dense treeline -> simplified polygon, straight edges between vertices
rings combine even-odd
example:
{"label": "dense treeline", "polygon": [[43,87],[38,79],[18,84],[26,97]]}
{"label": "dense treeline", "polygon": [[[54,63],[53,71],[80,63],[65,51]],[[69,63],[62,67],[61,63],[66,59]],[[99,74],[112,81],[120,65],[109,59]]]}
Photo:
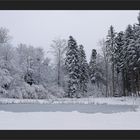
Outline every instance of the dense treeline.
{"label": "dense treeline", "polygon": [[140,95],[140,13],[138,19],[138,23],[133,25],[128,25],[125,31],[116,32],[113,26],[110,26],[106,39],[101,40],[99,44],[102,49],[102,53],[97,53],[96,49],[92,49],[91,56],[88,64],[86,57],[85,49],[83,45],[78,45],[75,39],[71,36],[69,36],[68,40],[62,39],[53,40],[51,46],[51,53],[54,57],[55,62],[53,65],[48,58],[42,48],[37,47],[29,46],[25,44],[20,44],[16,47],[11,45],[10,41],[12,38],[9,34],[9,30],[5,28],[0,28],[0,97],[17,98],[39,99],[52,98],[58,98],[67,97],[71,98],[75,97],[78,98],[92,96],[105,96],[107,97],[112,96],[116,97],[121,96]]}
{"label": "dense treeline", "polygon": [[106,47],[105,52],[109,62],[110,62],[111,67],[111,71],[112,79],[111,77],[112,87],[112,96],[128,96],[133,94],[135,95],[139,95],[140,87],[139,89],[140,83],[140,37],[140,14],[138,17],[138,24],[130,25],[128,25],[125,31],[118,32],[120,33],[115,32],[114,28],[111,26],[108,32],[107,38],[104,46]]}

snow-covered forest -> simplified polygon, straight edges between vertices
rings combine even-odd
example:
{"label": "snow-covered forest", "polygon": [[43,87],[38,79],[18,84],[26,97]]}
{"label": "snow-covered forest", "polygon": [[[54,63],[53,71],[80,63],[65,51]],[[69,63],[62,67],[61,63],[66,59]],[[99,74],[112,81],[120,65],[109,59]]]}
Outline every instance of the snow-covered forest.
{"label": "snow-covered forest", "polygon": [[101,129],[135,129],[140,129],[140,42],[140,13],[137,11],[66,11],[49,11],[0,11],[0,17],[1,21],[0,26],[0,129],[63,129]]}
{"label": "snow-covered forest", "polygon": [[50,46],[51,50],[49,53],[54,57],[54,63],[51,63],[50,58],[46,55],[44,50],[40,47],[36,47],[28,45],[21,43],[16,46],[10,43],[13,38],[10,34],[10,30],[1,26],[0,31],[0,97],[3,98],[31,99],[41,99],[64,98],[83,98],[92,96],[97,97],[111,97],[134,96],[140,96],[140,13],[137,18],[137,23],[132,25],[129,24],[124,31],[116,32],[114,27],[111,24],[108,29],[108,33],[105,38],[100,40],[98,44],[102,51],[99,52],[93,47],[91,54],[90,61],[88,62],[86,57],[85,48],[81,41],[79,45],[75,37],[71,35],[64,39],[57,39],[53,40]]}

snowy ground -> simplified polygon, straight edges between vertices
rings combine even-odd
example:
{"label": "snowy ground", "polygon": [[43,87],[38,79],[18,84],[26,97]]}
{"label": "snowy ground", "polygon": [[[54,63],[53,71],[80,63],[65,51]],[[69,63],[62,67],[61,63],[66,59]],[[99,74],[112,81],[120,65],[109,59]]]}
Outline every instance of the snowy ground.
{"label": "snowy ground", "polygon": [[0,129],[57,129],[94,129],[121,129],[140,129],[140,99],[124,98],[93,98],[89,99],[85,98],[86,99],[66,99],[48,100],[50,101],[44,100],[27,100],[5,99],[0,99]]}

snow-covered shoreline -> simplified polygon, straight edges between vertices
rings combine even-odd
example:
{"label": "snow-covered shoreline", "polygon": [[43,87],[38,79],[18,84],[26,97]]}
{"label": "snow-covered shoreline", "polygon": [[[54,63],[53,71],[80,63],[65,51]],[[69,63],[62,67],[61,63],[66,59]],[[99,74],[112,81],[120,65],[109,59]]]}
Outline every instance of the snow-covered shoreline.
{"label": "snow-covered shoreline", "polygon": [[64,98],[48,99],[20,99],[4,98],[0,98],[0,104],[103,104],[120,105],[140,105],[140,98],[136,97],[138,98],[128,97],[112,97],[108,98],[102,97],[94,98],[96,97],[92,97],[90,98]]}

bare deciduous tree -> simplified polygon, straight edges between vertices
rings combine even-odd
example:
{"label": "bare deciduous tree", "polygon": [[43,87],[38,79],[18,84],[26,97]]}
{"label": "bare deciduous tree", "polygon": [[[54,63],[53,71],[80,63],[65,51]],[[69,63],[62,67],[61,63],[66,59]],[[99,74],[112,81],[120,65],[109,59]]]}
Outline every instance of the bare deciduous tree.
{"label": "bare deciduous tree", "polygon": [[62,71],[61,67],[64,59],[64,55],[66,50],[66,40],[64,39],[55,39],[57,40],[53,40],[53,42],[51,46],[51,48],[54,50],[50,52],[54,53],[57,67],[57,82],[58,86],[61,86],[61,69]]}

